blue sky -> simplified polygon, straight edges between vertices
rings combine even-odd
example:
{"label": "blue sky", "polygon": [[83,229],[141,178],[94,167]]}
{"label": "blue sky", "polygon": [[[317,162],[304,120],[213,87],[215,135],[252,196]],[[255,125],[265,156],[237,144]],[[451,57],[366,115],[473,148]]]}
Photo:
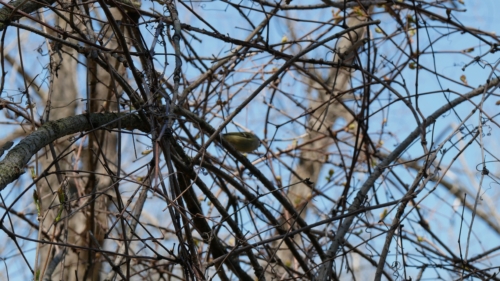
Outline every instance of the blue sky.
{"label": "blue sky", "polygon": [[[475,37],[458,33],[446,35],[452,28],[440,22],[428,20],[428,30],[421,29],[419,35],[420,49],[426,52],[420,56],[420,64],[443,76],[439,77],[425,70],[416,71],[406,67],[394,80],[406,84],[406,88],[392,84],[403,96],[419,94],[420,110],[425,117],[447,102],[445,96],[453,99],[484,83],[492,72],[491,68],[498,60],[497,53],[484,55],[490,48]],[[274,61],[272,57],[257,53],[252,60],[248,60],[239,66],[239,71],[232,74],[227,83],[216,90],[220,99],[228,102],[223,111],[213,111],[205,117],[215,127],[222,123],[224,117],[261,84],[284,61]],[[432,229],[436,229],[450,239],[449,246],[459,254],[458,237],[463,248],[468,228],[463,226],[460,233],[460,219],[461,206],[457,207],[455,198],[439,188],[425,200],[423,208]],[[398,102],[373,117],[370,133],[375,134],[380,133],[382,120],[388,116],[383,142],[384,151],[390,151],[404,139],[416,126],[414,118],[403,103]],[[228,5],[219,1],[192,2],[191,7],[223,34],[243,39],[247,36],[251,27]],[[277,127],[269,124],[265,127],[265,115],[268,109],[264,102],[269,102],[273,91],[266,87],[228,127],[229,131],[242,130],[241,126],[256,133],[261,138],[273,136]],[[465,1],[466,13],[452,13],[463,25],[490,32],[497,32],[496,15],[500,7],[500,1]],[[309,23],[299,23],[288,29],[283,18],[273,19],[270,26],[262,36],[271,44],[279,44],[285,36],[292,38],[291,31],[298,37],[309,32],[314,25],[313,21],[331,17],[331,10],[287,13],[287,16],[311,19]],[[481,148],[474,143],[456,163],[449,172],[447,179],[473,190],[478,189],[480,178]],[[470,113],[474,108],[469,102],[456,107],[456,114],[451,112],[439,118],[435,125],[434,133],[436,142],[442,140],[449,134],[455,134],[452,139],[455,143],[461,136],[456,131],[461,119]],[[184,36],[203,57],[224,57],[233,46],[193,32]],[[474,233],[471,244],[469,257],[500,244],[499,236],[487,228],[481,220],[476,219],[473,227]],[[273,124],[281,124],[302,114],[304,110],[278,93],[272,104],[271,117]],[[36,52],[39,46],[46,49],[39,36],[30,35],[23,47],[32,65],[29,70],[34,74],[41,73],[38,83],[43,85],[41,78],[46,74],[43,68],[47,58]],[[297,121],[282,126],[276,132],[276,141],[271,144],[272,149],[286,149],[305,132]],[[305,87],[292,71],[280,84],[280,91],[293,94],[298,103],[308,105],[304,97]],[[490,200],[494,206],[499,205],[496,178],[486,177],[482,187],[480,206],[484,206]],[[400,58],[393,44],[381,44],[376,58],[378,62],[386,59],[388,66],[378,70],[381,75],[393,68],[389,62],[397,63]],[[331,168],[341,175],[336,165],[325,165],[318,184],[327,195],[338,196],[342,180],[337,183],[327,183],[324,179]],[[484,145],[491,151],[497,151],[498,128],[492,122],[485,125]],[[5,94],[16,99],[16,90],[23,87],[15,71],[9,70]],[[318,197],[315,202],[319,210],[309,212],[308,221],[316,221],[331,209],[331,203]],[[202,23],[178,4],[181,21],[200,28],[209,29]],[[164,211],[165,203],[152,199],[160,206],[149,209],[145,220],[155,221],[166,215]],[[394,21],[384,13],[373,16],[383,22],[378,26],[388,33],[394,32]],[[491,117],[498,112],[497,96],[490,96],[482,107]],[[389,194],[402,195],[390,185],[381,184],[376,194],[388,202]],[[173,57],[157,55],[156,65],[160,70],[165,59],[170,63],[165,72],[168,79],[174,68]],[[402,155],[408,160],[423,155],[422,148],[418,142]],[[182,68],[187,80],[193,80],[200,74],[195,68],[184,61]],[[445,145],[449,153],[444,154],[443,167],[458,154],[451,143]],[[324,48],[312,52],[309,57],[331,59],[331,52]],[[411,183],[415,174],[402,168],[395,168],[406,183]],[[381,94],[380,107],[386,107],[393,95],[386,91]],[[256,25],[263,19],[257,12],[249,12],[245,15]],[[465,125],[471,129],[480,124],[477,112]],[[383,210],[376,210],[366,219],[376,224]],[[272,162],[282,174],[285,184],[290,174],[277,162]],[[367,177],[357,172],[352,184],[360,186]],[[143,26],[146,42],[152,42],[153,26],[149,25],[149,31]],[[372,27],[371,31],[375,42],[382,42],[385,38]],[[151,159],[146,157],[127,167],[132,170]],[[209,152],[222,157],[226,153],[213,145]],[[492,174],[498,174],[498,164],[494,162],[487,165]],[[8,258],[16,254],[16,248],[3,252],[1,257]],[[279,210],[279,205],[269,197],[261,199]],[[259,167],[271,176],[269,166],[260,162]],[[26,199],[25,210],[33,210],[29,195]],[[138,152],[147,148],[148,140],[143,138],[145,145],[137,144]],[[473,63],[462,70],[476,56],[481,56],[481,63]],[[417,229],[418,235],[422,235],[432,244],[432,238],[426,236],[425,232]],[[28,185],[29,179],[27,173],[21,182],[23,187]],[[464,74],[469,87],[461,85],[460,78]],[[471,219],[471,212],[464,212],[466,225]],[[124,138],[127,150],[132,144],[131,138]],[[5,50],[15,55],[16,48],[10,50],[7,43]],[[209,104],[214,105],[218,101],[213,95]],[[150,2],[145,2],[142,9],[150,9]],[[9,129],[0,131],[0,137],[9,133]],[[203,91],[193,93],[194,97],[203,96]],[[251,77],[259,77],[250,83],[244,82]],[[2,190],[2,195],[8,197],[9,189]],[[395,42],[402,42],[401,36],[394,36]],[[429,36],[433,42],[432,49],[428,48]],[[43,106],[38,103],[38,113],[42,114]],[[450,89],[452,93],[438,93],[444,89]],[[482,97],[478,97],[472,100],[478,105]],[[469,141],[470,136],[457,145],[463,145]],[[85,94],[85,84],[81,82],[81,91]],[[9,38],[14,38],[15,34],[11,28]],[[363,229],[362,238],[370,237]],[[205,210],[211,210],[210,206],[205,202]],[[257,156],[249,155],[249,159],[256,160]],[[494,160],[492,156],[486,156],[487,161]],[[242,4],[250,5],[251,1],[243,1]],[[373,245],[381,245],[383,238]],[[417,219],[410,214],[409,221]],[[475,49],[467,53],[462,52],[471,48]],[[438,40],[434,41],[440,34],[445,34]],[[206,59],[205,64],[210,66],[211,62]],[[304,118],[298,118],[298,122],[304,122]],[[336,126],[340,127],[344,123],[340,121]],[[434,272],[427,277],[435,278]],[[157,53],[164,50],[158,46]],[[263,69],[260,64],[269,64]],[[323,30],[319,29],[311,38]],[[463,171],[466,166],[470,174]],[[173,52],[169,45],[167,52]],[[257,4],[254,9],[262,9]]]}

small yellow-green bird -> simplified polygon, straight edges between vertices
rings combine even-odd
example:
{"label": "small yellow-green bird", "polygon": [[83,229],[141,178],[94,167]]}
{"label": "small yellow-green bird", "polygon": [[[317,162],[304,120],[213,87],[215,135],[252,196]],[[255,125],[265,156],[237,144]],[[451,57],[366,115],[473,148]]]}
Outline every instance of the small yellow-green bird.
{"label": "small yellow-green bird", "polygon": [[245,132],[229,132],[231,133],[222,134],[222,137],[227,141],[232,144],[234,148],[240,152],[251,152],[258,148],[260,146],[260,142],[259,138],[255,135],[251,133]]}

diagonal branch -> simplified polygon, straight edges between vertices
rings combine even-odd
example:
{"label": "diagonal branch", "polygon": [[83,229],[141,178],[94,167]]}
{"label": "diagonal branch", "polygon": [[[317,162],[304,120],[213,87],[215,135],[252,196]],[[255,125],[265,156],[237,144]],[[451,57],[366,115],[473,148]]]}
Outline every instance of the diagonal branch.
{"label": "diagonal branch", "polygon": [[7,185],[17,179],[24,171],[26,165],[33,155],[45,146],[59,138],[80,132],[97,129],[104,129],[108,130],[116,128],[121,124],[121,128],[126,128],[130,130],[138,129],[144,132],[149,132],[149,127],[146,123],[142,122],[139,116],[135,114],[122,114],[110,113],[102,114],[94,113],[96,114],[78,115],[46,123],[37,130],[22,140],[12,149],[0,163],[0,191],[4,189]]}
{"label": "diagonal branch", "polygon": [[[370,190],[375,182],[382,174],[389,165],[398,158],[400,154],[404,152],[419,135],[422,130],[431,125],[442,115],[463,102],[468,100],[483,93],[489,89],[498,86],[500,83],[500,79],[495,78],[485,85],[478,88],[451,101],[437,110],[428,117],[423,124],[423,128],[418,126],[414,131],[410,133],[406,139],[375,168],[373,172],[360,189],[348,210],[350,212],[362,207],[369,190]],[[343,224],[339,228],[336,236],[327,252],[329,260],[322,265],[319,273],[318,280],[328,280],[328,273],[332,268],[335,255],[344,242],[344,238],[348,232],[352,223],[353,223],[355,216],[351,216],[345,220]]]}

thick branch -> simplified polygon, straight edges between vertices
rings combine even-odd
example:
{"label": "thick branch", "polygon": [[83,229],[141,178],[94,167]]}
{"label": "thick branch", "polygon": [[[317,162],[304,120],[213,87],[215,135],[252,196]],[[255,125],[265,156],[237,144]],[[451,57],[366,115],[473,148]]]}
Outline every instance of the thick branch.
{"label": "thick branch", "polygon": [[78,115],[46,123],[37,130],[25,138],[11,150],[0,163],[0,191],[4,189],[7,185],[17,179],[24,171],[26,165],[33,155],[45,146],[51,143],[57,139],[69,135],[94,129],[112,129],[117,128],[120,124],[122,128],[129,130],[138,129],[144,132],[149,132],[149,127],[146,123],[142,122],[139,116],[135,114],[121,114],[111,113],[99,114]]}

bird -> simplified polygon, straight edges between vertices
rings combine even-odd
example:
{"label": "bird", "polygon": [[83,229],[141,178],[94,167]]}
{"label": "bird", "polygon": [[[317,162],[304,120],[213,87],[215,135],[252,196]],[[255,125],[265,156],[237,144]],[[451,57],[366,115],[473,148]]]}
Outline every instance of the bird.
{"label": "bird", "polygon": [[237,150],[240,152],[246,153],[247,152],[251,152],[257,149],[260,145],[261,144],[259,139],[255,134],[247,132],[232,132],[228,133],[222,134],[222,137],[228,142]]}

